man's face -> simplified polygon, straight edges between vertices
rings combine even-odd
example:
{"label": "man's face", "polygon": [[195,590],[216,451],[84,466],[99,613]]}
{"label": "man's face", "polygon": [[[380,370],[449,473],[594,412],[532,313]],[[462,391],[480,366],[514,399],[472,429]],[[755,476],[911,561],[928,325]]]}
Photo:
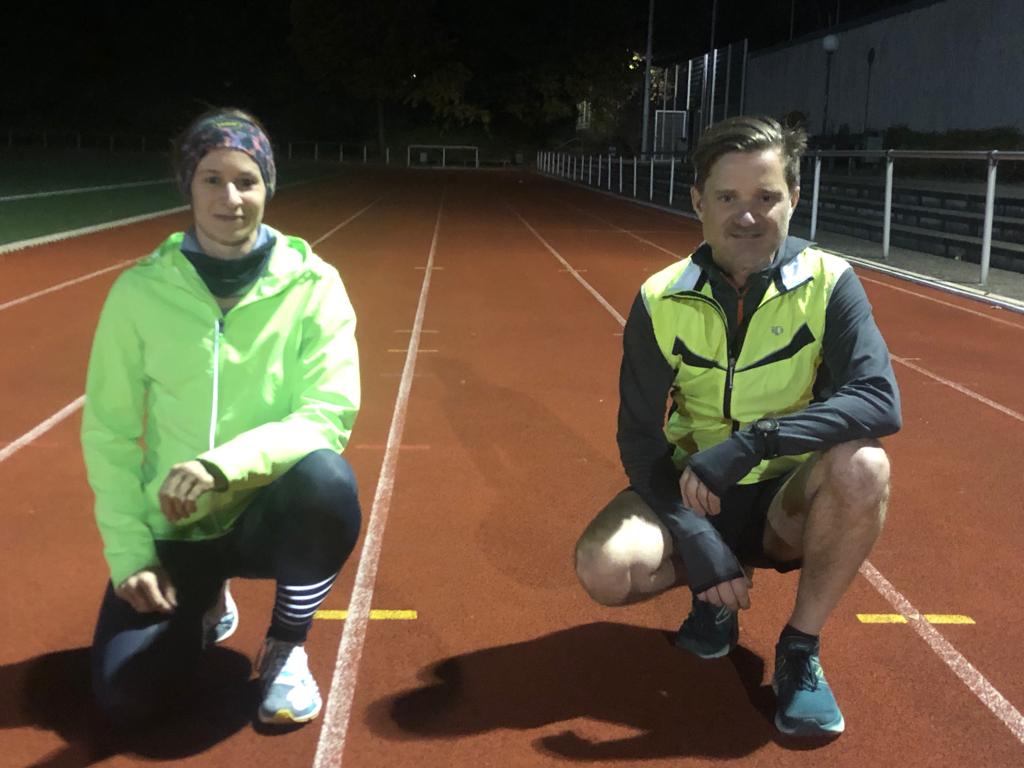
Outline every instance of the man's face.
{"label": "man's face", "polygon": [[692,186],[691,195],[694,209],[702,223],[704,239],[711,247],[715,262],[725,271],[731,274],[738,268],[749,271],[770,262],[787,234],[791,216],[799,198],[799,187],[790,190],[786,182],[781,154],[776,148],[760,151],[726,153],[714,163],[705,182],[703,192]]}

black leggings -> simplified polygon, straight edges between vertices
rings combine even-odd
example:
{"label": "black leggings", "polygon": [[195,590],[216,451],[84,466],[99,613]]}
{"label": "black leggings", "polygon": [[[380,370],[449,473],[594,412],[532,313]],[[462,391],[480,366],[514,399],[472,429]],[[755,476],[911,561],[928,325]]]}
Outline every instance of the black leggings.
{"label": "black leggings", "polygon": [[[177,590],[178,606],[173,614],[139,613],[117,596],[109,583],[103,599],[92,645],[92,686],[100,705],[115,721],[134,722],[154,715],[165,693],[190,678],[203,649],[203,615],[214,605],[224,580],[231,577],[275,579],[279,585],[302,585],[318,583],[335,576],[351,553],[358,538],[361,520],[355,478],[347,461],[333,451],[323,450],[311,453],[257,494],[229,533],[217,539],[198,541],[157,541],[157,554]],[[309,628],[280,625],[274,620],[267,634],[295,642],[302,642]]]}

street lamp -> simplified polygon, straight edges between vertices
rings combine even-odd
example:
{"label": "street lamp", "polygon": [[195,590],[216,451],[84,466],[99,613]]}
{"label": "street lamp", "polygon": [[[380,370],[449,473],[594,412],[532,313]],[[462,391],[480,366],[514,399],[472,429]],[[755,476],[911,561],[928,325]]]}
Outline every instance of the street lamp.
{"label": "street lamp", "polygon": [[826,53],[826,67],[825,90],[822,129],[821,133],[825,136],[827,129],[828,110],[829,104],[830,78],[832,56],[839,47],[839,38],[834,34],[828,34],[822,40],[822,46]]}

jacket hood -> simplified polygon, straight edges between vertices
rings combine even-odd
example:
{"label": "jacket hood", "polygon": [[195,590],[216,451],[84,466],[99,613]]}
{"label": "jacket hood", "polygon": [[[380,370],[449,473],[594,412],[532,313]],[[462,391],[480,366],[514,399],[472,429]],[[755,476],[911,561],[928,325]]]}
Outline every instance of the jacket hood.
{"label": "jacket hood", "polygon": [[[263,273],[245,296],[246,301],[272,296],[284,290],[296,282],[309,279],[316,279],[322,275],[324,263],[314,254],[310,245],[304,239],[285,235],[267,225],[263,225],[275,243]],[[176,232],[171,235],[152,252],[138,263],[137,269],[140,276],[178,284],[187,289],[208,293],[204,283],[181,249],[185,236],[185,232]]]}

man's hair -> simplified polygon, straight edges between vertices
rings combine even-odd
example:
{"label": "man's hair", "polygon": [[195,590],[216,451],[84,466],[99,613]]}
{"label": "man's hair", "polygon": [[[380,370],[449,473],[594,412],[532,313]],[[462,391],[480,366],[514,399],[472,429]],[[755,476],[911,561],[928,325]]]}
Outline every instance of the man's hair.
{"label": "man's hair", "polygon": [[801,126],[785,127],[773,118],[765,116],[736,116],[717,123],[700,137],[693,159],[695,175],[694,184],[701,192],[712,168],[719,158],[730,152],[757,152],[776,148],[780,153],[788,186],[791,190],[799,185],[800,160],[807,143],[807,133]]}

